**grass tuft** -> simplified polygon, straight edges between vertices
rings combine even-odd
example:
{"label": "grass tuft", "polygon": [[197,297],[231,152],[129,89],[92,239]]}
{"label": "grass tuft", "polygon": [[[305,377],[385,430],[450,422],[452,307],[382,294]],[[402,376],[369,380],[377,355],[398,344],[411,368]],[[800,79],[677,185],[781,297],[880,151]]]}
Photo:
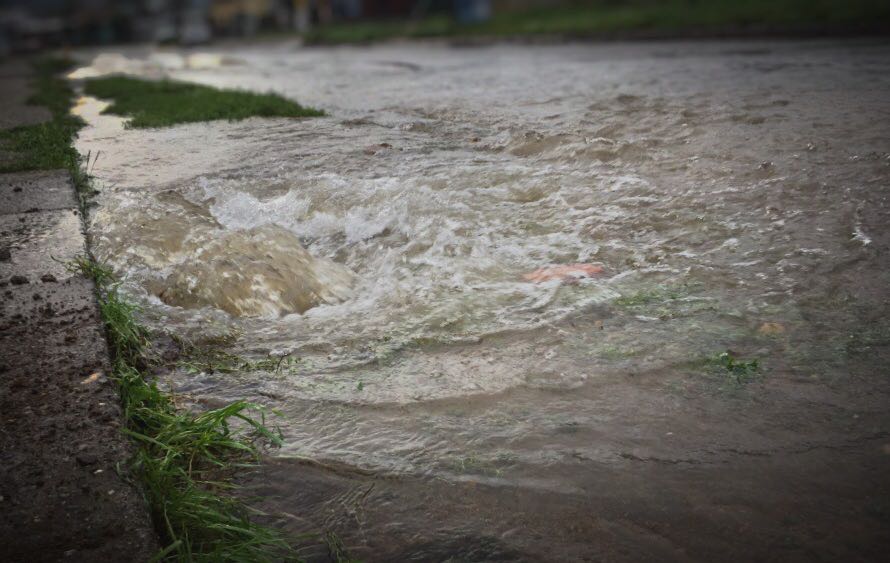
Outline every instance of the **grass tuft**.
{"label": "grass tuft", "polygon": [[117,75],[86,80],[85,93],[98,98],[114,100],[103,112],[132,118],[127,123],[127,127],[140,128],[169,126],[174,124],[217,120],[239,120],[251,117],[309,117],[325,115],[322,111],[302,106],[277,94],[258,94],[244,91],[222,90],[206,86],[167,80],[155,81]]}
{"label": "grass tuft", "polygon": [[130,470],[140,481],[149,505],[155,526],[163,538],[165,547],[156,557],[161,560],[196,561],[270,561],[293,558],[291,549],[279,531],[251,522],[251,509],[231,494],[236,487],[230,480],[235,471],[256,465],[262,445],[280,446],[281,435],[266,426],[264,409],[258,405],[242,401],[201,413],[184,412],[177,409],[172,399],[146,378],[140,367],[150,365],[149,332],[134,319],[139,307],[126,301],[118,291],[119,284],[109,268],[82,257],[68,267],[92,278],[97,287],[102,315],[113,357],[113,378],[119,386],[126,423],[125,433],[139,446]]}
{"label": "grass tuft", "polygon": [[759,359],[746,360],[740,359],[735,356],[728,350],[709,359],[710,364],[717,367],[724,373],[734,378],[736,383],[740,385],[747,383],[754,379],[761,370]]}
{"label": "grass tuft", "polygon": [[264,371],[277,373],[284,372],[292,372],[299,363],[301,359],[287,354],[279,355],[269,355],[263,358],[255,359],[246,358],[214,347],[197,346],[182,339],[177,339],[181,349],[180,359],[175,364],[190,374],[207,373],[228,373],[250,371]]}
{"label": "grass tuft", "polygon": [[687,288],[680,288],[661,286],[652,289],[639,291],[633,294],[619,296],[615,301],[616,305],[628,308],[645,306],[654,303],[658,303],[680,299],[685,296],[687,292]]}
{"label": "grass tuft", "polygon": [[145,357],[149,342],[149,332],[135,321],[135,314],[139,311],[139,307],[126,301],[120,297],[112,270],[83,256],[78,258],[69,266],[69,270],[82,274],[93,279],[96,287],[100,289],[100,308],[113,358],[125,366],[137,366],[145,364]]}

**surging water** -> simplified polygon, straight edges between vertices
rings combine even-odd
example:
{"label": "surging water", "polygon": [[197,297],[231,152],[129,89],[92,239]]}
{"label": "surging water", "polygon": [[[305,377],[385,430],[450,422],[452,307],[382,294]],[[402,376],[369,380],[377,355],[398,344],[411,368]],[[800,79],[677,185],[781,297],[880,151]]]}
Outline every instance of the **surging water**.
{"label": "surging water", "polygon": [[[890,165],[890,50],[884,45],[815,43],[795,44],[658,44],[460,49],[425,45],[309,50],[288,45],[247,48],[208,58],[221,64],[194,64],[174,53],[98,57],[84,74],[112,69],[283,94],[327,111],[326,118],[208,123],[155,130],[126,130],[118,118],[98,115],[103,104],[89,99],[78,109],[91,123],[78,140],[81,152],[102,153],[94,172],[103,186],[94,220],[95,252],[126,277],[129,291],[145,303],[150,321],[198,339],[216,335],[241,355],[298,357],[284,369],[233,374],[175,373],[175,387],[202,401],[249,396],[281,410],[287,444],[282,453],[407,474],[424,474],[583,495],[590,485],[585,463],[622,463],[630,457],[706,456],[747,443],[788,445],[796,439],[777,424],[754,428],[732,407],[715,419],[688,406],[720,385],[700,362],[727,349],[763,361],[773,381],[830,380],[858,365],[865,375],[878,364],[848,355],[850,338],[886,340],[886,259],[882,257]],[[602,265],[603,276],[536,283],[522,277],[542,267],[577,263]],[[781,411],[794,402],[784,395],[762,409]]]}

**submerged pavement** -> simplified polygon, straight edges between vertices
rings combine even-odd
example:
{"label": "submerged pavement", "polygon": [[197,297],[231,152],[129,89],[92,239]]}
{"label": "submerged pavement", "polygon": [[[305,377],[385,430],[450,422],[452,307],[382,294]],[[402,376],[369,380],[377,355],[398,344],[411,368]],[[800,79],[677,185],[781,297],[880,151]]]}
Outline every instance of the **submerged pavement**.
{"label": "submerged pavement", "polygon": [[[117,389],[109,378],[110,362],[92,280],[68,271],[64,265],[85,251],[85,245],[74,187],[67,170],[0,174],[0,400],[0,534],[5,560],[57,561],[147,561],[159,548],[142,495],[118,473],[130,455],[128,441],[121,432],[122,417]],[[35,124],[49,118],[49,113],[27,105],[28,66],[15,62],[0,66],[2,104],[0,108],[0,124],[5,127]]]}
{"label": "submerged pavement", "polygon": [[[890,377],[890,263],[890,144],[890,47],[873,42],[705,41],[456,48],[426,43],[304,50],[287,43],[217,48],[99,53],[81,75],[121,71],[284,95],[327,112],[321,119],[221,121],[155,129],[126,128],[120,117],[100,114],[107,101],[84,99],[77,109],[88,123],[76,143],[82,154],[101,152],[91,233],[96,254],[127,278],[125,294],[145,307],[145,323],[257,362],[257,368],[219,373],[182,366],[163,379],[201,407],[248,399],[274,409],[286,443],[246,484],[264,512],[291,535],[332,530],[353,557],[366,561],[879,561],[890,540]],[[351,298],[296,314],[280,298],[315,266],[292,258],[307,254],[344,265],[356,275]],[[545,279],[576,264],[601,265],[604,274],[567,284]],[[296,359],[264,369],[272,353]]]}

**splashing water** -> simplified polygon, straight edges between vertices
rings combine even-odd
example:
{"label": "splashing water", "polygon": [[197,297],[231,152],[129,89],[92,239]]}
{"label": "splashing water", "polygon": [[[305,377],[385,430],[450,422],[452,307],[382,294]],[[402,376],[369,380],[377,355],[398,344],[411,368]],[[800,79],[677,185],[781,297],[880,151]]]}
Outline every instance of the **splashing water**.
{"label": "splashing water", "polygon": [[[328,113],[319,119],[216,122],[153,130],[124,130],[119,118],[99,115],[103,103],[87,99],[77,110],[91,123],[78,140],[80,151],[103,154],[95,173],[103,186],[93,224],[96,254],[126,276],[128,291],[146,304],[149,320],[193,337],[225,336],[233,351],[255,358],[271,353],[300,358],[287,368],[230,374],[177,373],[176,387],[203,401],[249,396],[281,409],[288,444],[280,454],[313,457],[377,470],[471,480],[583,498],[593,485],[586,463],[614,464],[637,458],[703,459],[722,448],[784,447],[797,440],[777,423],[755,431],[745,410],[714,397],[700,360],[731,348],[760,358],[777,393],[761,406],[763,420],[778,420],[801,406],[802,391],[790,389],[802,378],[833,379],[859,365],[867,374],[879,361],[849,354],[851,332],[873,343],[888,331],[882,317],[888,278],[883,225],[890,182],[890,52],[883,45],[788,42],[753,49],[726,43],[609,45],[456,49],[435,45],[296,50],[288,44],[260,46],[195,58],[187,55],[99,57],[82,75],[124,71],[284,94]],[[567,540],[566,557],[575,556],[585,541]]]}

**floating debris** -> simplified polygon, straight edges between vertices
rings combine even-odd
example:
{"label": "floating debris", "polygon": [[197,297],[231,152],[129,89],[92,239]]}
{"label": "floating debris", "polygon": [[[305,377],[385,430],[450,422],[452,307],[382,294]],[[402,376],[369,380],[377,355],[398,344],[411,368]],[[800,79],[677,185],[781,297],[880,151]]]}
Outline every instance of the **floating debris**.
{"label": "floating debris", "polygon": [[604,273],[604,269],[601,265],[577,263],[573,264],[548,266],[523,275],[523,279],[536,283],[540,283],[553,280],[560,280],[566,282],[575,282],[581,279],[599,276]]}

